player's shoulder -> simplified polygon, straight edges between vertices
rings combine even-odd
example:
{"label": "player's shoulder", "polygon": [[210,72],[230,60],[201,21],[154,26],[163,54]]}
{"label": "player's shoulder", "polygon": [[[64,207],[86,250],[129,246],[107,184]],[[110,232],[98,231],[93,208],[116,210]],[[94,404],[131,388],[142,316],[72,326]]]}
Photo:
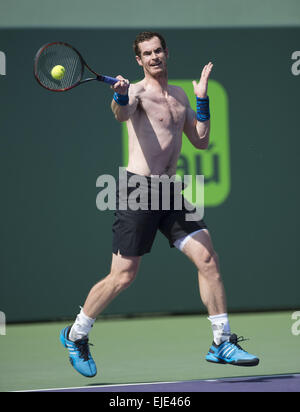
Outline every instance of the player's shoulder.
{"label": "player's shoulder", "polygon": [[138,97],[145,89],[144,86],[143,81],[138,81],[140,82],[132,83],[131,82],[130,86],[129,90],[131,95],[134,95]]}

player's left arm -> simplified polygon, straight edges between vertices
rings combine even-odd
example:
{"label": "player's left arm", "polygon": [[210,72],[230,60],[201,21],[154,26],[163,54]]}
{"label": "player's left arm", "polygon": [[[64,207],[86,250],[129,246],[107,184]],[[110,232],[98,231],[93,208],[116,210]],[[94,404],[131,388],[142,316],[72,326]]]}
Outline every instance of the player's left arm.
{"label": "player's left arm", "polygon": [[209,102],[207,94],[208,80],[213,67],[213,64],[210,62],[203,68],[199,82],[193,81],[194,92],[196,96],[197,102],[197,114],[192,110],[188,101],[187,96],[186,98],[187,102],[186,117],[184,126],[183,130],[186,135],[190,141],[196,148],[201,149],[207,149],[209,143],[210,125]]}

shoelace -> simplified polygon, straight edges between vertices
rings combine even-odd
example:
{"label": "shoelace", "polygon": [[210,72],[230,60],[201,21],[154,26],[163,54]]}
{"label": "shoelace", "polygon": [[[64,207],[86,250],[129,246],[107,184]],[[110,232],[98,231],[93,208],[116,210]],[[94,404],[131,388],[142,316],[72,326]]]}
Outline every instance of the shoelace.
{"label": "shoelace", "polygon": [[243,336],[237,337],[237,335],[236,334],[232,334],[230,337],[230,338],[229,342],[233,344],[239,349],[245,352],[243,348],[241,348],[241,346],[237,343],[240,342],[241,342],[249,340],[248,338],[244,338]]}
{"label": "shoelace", "polygon": [[84,359],[84,361],[88,361],[89,359],[90,354],[89,350],[89,346],[94,346],[93,344],[89,344],[87,338],[86,338],[74,342],[74,343],[80,354],[79,355],[80,358]]}

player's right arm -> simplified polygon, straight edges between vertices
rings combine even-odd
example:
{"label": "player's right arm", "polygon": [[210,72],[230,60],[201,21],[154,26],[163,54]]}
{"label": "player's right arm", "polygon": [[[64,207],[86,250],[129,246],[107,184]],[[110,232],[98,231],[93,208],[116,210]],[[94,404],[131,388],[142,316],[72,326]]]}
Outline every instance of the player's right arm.
{"label": "player's right arm", "polygon": [[111,108],[113,112],[115,117],[119,122],[123,122],[128,120],[135,112],[138,105],[138,99],[135,93],[134,86],[129,87],[130,85],[129,81],[121,76],[119,75],[115,77],[120,80],[111,87],[114,91],[114,96],[111,104]]}

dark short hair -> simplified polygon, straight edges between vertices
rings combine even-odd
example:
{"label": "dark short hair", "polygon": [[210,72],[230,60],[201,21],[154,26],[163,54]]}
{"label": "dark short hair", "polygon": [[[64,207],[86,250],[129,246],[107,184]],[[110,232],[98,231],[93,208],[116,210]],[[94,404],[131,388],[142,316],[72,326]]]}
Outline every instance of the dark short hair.
{"label": "dark short hair", "polygon": [[146,32],[142,32],[137,35],[133,44],[133,48],[135,55],[141,57],[141,51],[140,53],[139,43],[152,39],[153,37],[157,37],[160,39],[161,45],[164,50],[166,50],[166,42],[162,35],[159,33],[155,32],[145,31]]}

